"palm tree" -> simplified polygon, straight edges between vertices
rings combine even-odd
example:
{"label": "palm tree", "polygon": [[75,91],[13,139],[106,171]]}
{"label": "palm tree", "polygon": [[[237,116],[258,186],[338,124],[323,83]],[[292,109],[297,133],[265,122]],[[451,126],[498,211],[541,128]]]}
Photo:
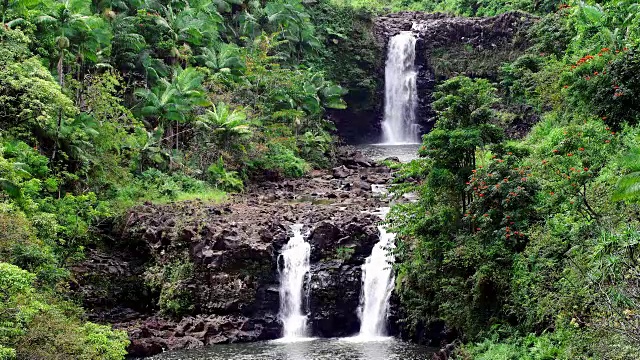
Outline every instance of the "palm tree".
{"label": "palm tree", "polygon": [[197,124],[202,128],[212,131],[214,135],[218,138],[219,145],[223,148],[228,148],[234,140],[248,139],[252,134],[249,124],[246,120],[247,118],[244,112],[236,109],[232,110],[224,103],[220,102],[212,107],[212,110],[207,110],[204,115],[199,116]]}
{"label": "palm tree", "polygon": [[233,70],[243,69],[244,65],[239,55],[239,49],[236,44],[221,43],[216,49],[212,48],[203,48],[201,55],[195,56],[198,63],[205,66],[210,69],[218,72],[224,69]]}
{"label": "palm tree", "polygon": [[296,53],[298,60],[299,60],[305,47],[313,49],[319,48],[321,45],[313,33],[313,26],[308,15],[300,4],[288,3],[269,3],[265,8],[268,21],[275,30],[279,30],[284,38]]}
{"label": "palm tree", "polygon": [[86,56],[88,52],[93,51],[97,48],[107,45],[110,38],[102,20],[96,17],[92,16],[89,7],[90,3],[84,0],[63,0],[57,4],[50,15],[43,15],[36,18],[37,23],[52,26],[57,34],[56,42],[59,52],[59,56],[57,65],[58,77],[60,85],[64,87],[64,58],[65,52],[71,45],[71,39],[75,36],[80,38],[79,43],[91,40],[93,42],[90,47],[85,47],[81,44],[77,44],[78,51],[86,50],[86,52],[80,55]]}
{"label": "palm tree", "polygon": [[156,25],[164,27],[177,43],[183,45],[174,47],[171,51],[174,58],[183,60],[185,68],[187,66],[189,54],[192,47],[196,47],[209,46],[213,45],[218,38],[219,27],[223,22],[223,18],[210,3],[193,1],[193,7],[188,3],[186,3],[186,8],[180,11],[176,11],[172,6],[163,6],[159,4],[163,17],[157,17],[155,21]]}
{"label": "palm tree", "polygon": [[170,138],[173,130],[168,123],[174,121],[176,126],[175,137],[175,145],[177,150],[179,143],[178,139],[179,129],[179,124],[187,122],[188,116],[196,106],[207,106],[209,103],[206,98],[202,83],[204,77],[194,68],[189,67],[185,69],[177,68],[174,76],[171,82],[163,78],[160,79],[159,84],[151,89],[140,89],[136,90],[135,94],[142,99],[144,105],[141,110],[141,114],[146,117],[150,117],[156,119],[161,128],[166,129]]}
{"label": "palm tree", "polygon": [[1,24],[4,24],[8,27],[19,22],[25,21],[21,18],[17,19],[13,19],[12,21],[6,22],[7,14],[8,10],[11,9],[13,10],[14,14],[20,14],[17,16],[23,16],[26,11],[35,7],[41,3],[41,0],[2,0],[1,4],[2,8],[2,20]]}

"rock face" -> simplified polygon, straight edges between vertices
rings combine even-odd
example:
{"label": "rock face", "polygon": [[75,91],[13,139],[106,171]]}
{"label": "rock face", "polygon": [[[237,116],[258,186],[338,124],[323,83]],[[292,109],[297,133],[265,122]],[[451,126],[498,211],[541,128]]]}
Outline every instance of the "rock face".
{"label": "rock face", "polygon": [[361,284],[361,267],[378,239],[378,217],[369,212],[386,204],[370,192],[371,184],[385,183],[392,177],[388,168],[377,165],[356,151],[341,153],[342,166],[331,171],[318,171],[303,179],[278,182],[261,182],[243,195],[231,199],[225,204],[215,205],[192,201],[161,205],[146,204],[132,209],[110,236],[118,239],[109,249],[91,250],[87,261],[76,268],[77,290],[83,297],[93,320],[112,323],[129,332],[131,340],[130,355],[147,356],[167,350],[196,348],[213,344],[274,339],[281,335],[282,329],[278,316],[279,304],[278,254],[291,235],[290,226],[297,223],[304,224],[306,239],[311,245],[311,273],[306,288],[310,289],[308,316],[313,336],[331,337],[352,335],[359,330],[358,310]]}

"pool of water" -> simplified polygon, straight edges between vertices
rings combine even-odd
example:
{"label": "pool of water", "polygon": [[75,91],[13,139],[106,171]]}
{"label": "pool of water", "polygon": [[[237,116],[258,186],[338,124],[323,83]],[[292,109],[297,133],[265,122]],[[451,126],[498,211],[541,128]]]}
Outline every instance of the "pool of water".
{"label": "pool of water", "polygon": [[354,146],[365,155],[376,161],[382,160],[389,157],[397,157],[402,162],[408,162],[418,157],[417,152],[421,144],[406,144],[398,145],[376,144],[367,144],[361,145]]}
{"label": "pool of water", "polygon": [[346,338],[342,339],[308,339],[307,341],[281,342],[276,341],[235,344],[214,345],[204,349],[185,351],[172,351],[149,358],[155,360],[422,360],[430,358],[434,349],[419,345],[403,342],[393,338],[381,338],[374,341],[362,341],[357,338]]}

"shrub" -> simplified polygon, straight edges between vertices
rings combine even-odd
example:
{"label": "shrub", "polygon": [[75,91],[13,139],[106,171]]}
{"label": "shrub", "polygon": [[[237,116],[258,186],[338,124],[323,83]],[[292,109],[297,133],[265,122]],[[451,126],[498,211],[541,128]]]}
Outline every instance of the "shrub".
{"label": "shrub", "polygon": [[353,254],[354,254],[355,250],[354,248],[344,247],[339,247],[336,249],[337,257],[337,258],[344,261],[345,260],[349,260]]}
{"label": "shrub", "polygon": [[164,265],[158,265],[148,268],[145,274],[145,281],[148,286],[159,291],[160,295],[158,304],[161,311],[166,314],[176,316],[181,316],[191,313],[194,309],[191,291],[187,286],[189,281],[193,275],[193,264],[188,260],[176,260],[172,262]]}
{"label": "shrub", "polygon": [[278,143],[272,142],[267,145],[267,151],[259,156],[260,157],[250,162],[251,169],[255,172],[262,172],[277,177],[290,177],[294,178],[302,176],[310,170],[310,167],[306,161],[296,156],[294,151],[287,147]]}
{"label": "shrub", "polygon": [[226,191],[234,191],[239,192],[243,190],[244,186],[243,181],[239,177],[237,171],[229,171],[224,168],[224,164],[221,156],[216,163],[210,165],[207,170],[209,181],[216,187]]}
{"label": "shrub", "polygon": [[3,345],[0,349],[0,358],[9,360],[13,356],[26,359],[77,359],[96,360],[100,359],[117,360],[124,358],[129,341],[126,333],[122,331],[114,331],[110,327],[82,322],[78,319],[79,309],[73,305],[62,302],[45,292],[41,292],[33,286],[36,275],[7,263],[0,263],[0,325],[0,341]]}
{"label": "shrub", "polygon": [[202,200],[209,200],[218,201],[224,197],[224,192],[213,188],[203,181],[181,173],[168,174],[156,169],[148,169],[139,176],[129,185],[118,189],[116,196],[117,209],[121,210],[143,201],[153,201],[160,202],[186,200],[191,199],[198,198]]}

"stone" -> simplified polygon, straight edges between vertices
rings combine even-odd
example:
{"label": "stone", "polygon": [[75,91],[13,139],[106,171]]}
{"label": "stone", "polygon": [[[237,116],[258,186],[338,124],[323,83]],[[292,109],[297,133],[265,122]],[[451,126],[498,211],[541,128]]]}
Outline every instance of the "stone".
{"label": "stone", "polygon": [[335,178],[342,179],[347,178],[350,174],[351,176],[352,171],[343,165],[340,166],[335,168],[333,168],[333,177]]}

